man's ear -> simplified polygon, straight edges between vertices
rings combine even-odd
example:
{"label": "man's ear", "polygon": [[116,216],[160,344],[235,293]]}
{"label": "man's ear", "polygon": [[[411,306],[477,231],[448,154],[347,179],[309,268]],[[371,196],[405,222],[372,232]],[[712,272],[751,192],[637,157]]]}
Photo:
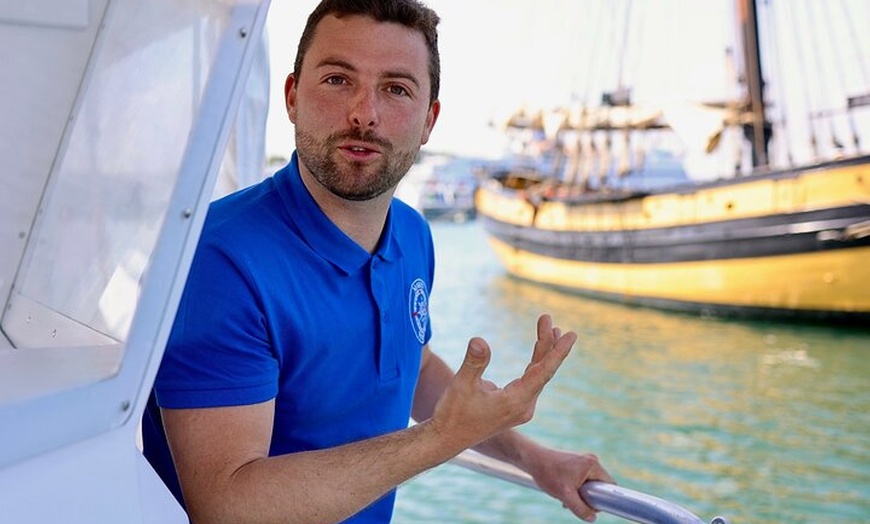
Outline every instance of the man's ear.
{"label": "man's ear", "polygon": [[291,73],[286,77],[284,86],[285,102],[285,107],[290,121],[295,124],[296,120],[296,97],[297,93],[296,88],[296,80],[293,73]]}
{"label": "man's ear", "polygon": [[434,100],[429,108],[425,125],[423,136],[422,135],[421,146],[428,142],[431,132],[434,127],[440,113],[440,100]]}

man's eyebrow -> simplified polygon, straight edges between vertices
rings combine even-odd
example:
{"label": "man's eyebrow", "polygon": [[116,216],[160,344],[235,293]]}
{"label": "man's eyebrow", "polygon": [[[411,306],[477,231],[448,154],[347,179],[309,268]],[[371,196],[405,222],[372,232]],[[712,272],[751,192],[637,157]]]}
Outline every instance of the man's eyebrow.
{"label": "man's eyebrow", "polygon": [[[330,66],[342,68],[355,73],[358,69],[348,61],[338,58],[333,58],[327,57],[320,61],[315,67],[328,67]],[[403,70],[389,70],[380,76],[385,78],[398,79],[405,79],[411,82],[417,87],[421,87],[419,82],[416,76],[410,72]]]}
{"label": "man's eyebrow", "polygon": [[356,71],[356,68],[350,63],[344,60],[336,58],[331,58],[327,57],[320,61],[315,67],[322,67],[333,66],[338,67],[352,71]]}
{"label": "man's eyebrow", "polygon": [[421,87],[418,81],[416,76],[409,72],[404,71],[400,70],[394,71],[389,71],[383,76],[387,78],[400,79],[404,79],[409,81],[413,83],[417,88]]}

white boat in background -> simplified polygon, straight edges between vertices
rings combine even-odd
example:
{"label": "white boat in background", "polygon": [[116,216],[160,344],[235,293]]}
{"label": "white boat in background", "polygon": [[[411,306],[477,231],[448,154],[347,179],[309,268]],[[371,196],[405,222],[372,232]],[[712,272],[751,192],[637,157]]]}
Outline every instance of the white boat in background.
{"label": "white boat in background", "polygon": [[[139,424],[168,335],[262,32],[270,0],[43,0],[0,4],[0,75],[5,91],[0,103],[0,141],[5,165],[0,177],[0,498],[0,520],[5,524],[188,523],[186,515],[144,458],[138,444]],[[662,512],[662,501],[613,486],[584,486],[591,504],[637,522]],[[702,522],[681,509],[668,507],[668,522]]]}
{"label": "white boat in background", "polygon": [[400,183],[394,195],[413,207],[429,220],[445,220],[461,223],[476,218],[474,195],[478,185],[478,179],[474,172],[478,161],[446,155],[430,154],[421,151],[420,156]]}

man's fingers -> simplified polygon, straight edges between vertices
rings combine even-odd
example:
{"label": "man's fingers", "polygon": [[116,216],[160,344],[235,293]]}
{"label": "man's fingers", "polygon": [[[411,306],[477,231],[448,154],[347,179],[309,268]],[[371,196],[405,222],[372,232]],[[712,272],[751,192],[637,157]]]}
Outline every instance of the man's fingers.
{"label": "man's fingers", "polygon": [[597,472],[593,475],[592,475],[586,480],[597,480],[608,483],[613,484],[617,484],[616,480],[605,470],[599,467]]}
{"label": "man's fingers", "polygon": [[586,504],[578,494],[576,498],[572,496],[567,501],[563,502],[563,506],[569,510],[580,519],[589,522],[594,522],[596,519],[596,511]]}
{"label": "man's fingers", "polygon": [[569,353],[577,338],[576,332],[568,332],[553,343],[548,351],[544,352],[537,362],[532,362],[521,377],[511,382],[506,388],[521,388],[527,394],[538,395],[554,375]]}
{"label": "man's fingers", "polygon": [[543,314],[538,318],[537,325],[537,336],[539,340],[548,338],[552,336],[552,327],[553,329],[552,317],[548,314]]}
{"label": "man's fingers", "polygon": [[580,464],[579,469],[581,475],[576,481],[567,487],[568,489],[558,496],[562,501],[562,505],[578,517],[586,521],[591,522],[595,521],[597,512],[584,500],[581,494],[580,487],[585,483],[589,481],[601,481],[616,484],[615,480],[611,476],[600,464],[597,457],[592,454],[586,454],[580,458],[585,462],[585,465]]}
{"label": "man's fingers", "polygon": [[570,331],[556,339],[551,348],[543,357],[539,363],[541,367],[546,369],[552,376],[570,352],[577,339],[577,333]]}
{"label": "man's fingers", "polygon": [[[591,466],[588,470],[584,479],[580,481],[580,485],[589,481],[601,481],[613,484],[617,484],[615,480],[601,465],[597,457],[593,454],[586,454],[585,457],[590,462]],[[574,514],[583,519],[591,522],[595,520],[595,512],[583,498],[580,494],[580,486],[577,486],[572,495],[576,493],[578,498],[571,497],[568,506]]]}
{"label": "man's fingers", "polygon": [[547,353],[558,336],[554,337],[555,332],[552,325],[552,318],[547,314],[543,314],[538,319],[536,333],[537,338],[534,347],[531,363],[533,364],[539,361]]}

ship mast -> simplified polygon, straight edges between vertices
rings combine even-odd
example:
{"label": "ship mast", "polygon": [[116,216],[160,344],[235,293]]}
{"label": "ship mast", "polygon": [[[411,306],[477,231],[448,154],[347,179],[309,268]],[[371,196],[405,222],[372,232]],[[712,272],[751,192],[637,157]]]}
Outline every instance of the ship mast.
{"label": "ship mast", "polygon": [[744,136],[750,141],[752,153],[752,164],[754,168],[768,165],[768,144],[772,133],[771,126],[766,117],[764,99],[760,47],[759,41],[757,8],[755,0],[737,0],[739,30],[742,43],[744,63],[744,71],[747,90],[746,97],[746,105],[751,116],[751,121],[743,126]]}

